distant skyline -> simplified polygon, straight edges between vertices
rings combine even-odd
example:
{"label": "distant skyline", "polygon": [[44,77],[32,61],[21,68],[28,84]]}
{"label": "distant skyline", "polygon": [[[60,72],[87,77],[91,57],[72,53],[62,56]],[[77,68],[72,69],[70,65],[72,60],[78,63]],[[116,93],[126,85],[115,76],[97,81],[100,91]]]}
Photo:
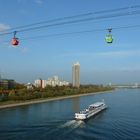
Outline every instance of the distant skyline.
{"label": "distant skyline", "polygon": [[[106,44],[105,39],[106,31],[92,32],[88,33],[54,36],[32,39],[34,40],[23,40],[26,38],[45,35],[66,33],[69,32],[77,32],[87,30],[106,29],[111,27],[115,27],[133,25],[140,25],[140,14],[135,15],[92,21],[87,21],[82,23],[78,23],[58,26],[20,33],[17,32],[17,36],[20,40],[20,44],[16,49],[10,45],[10,41],[14,35],[8,35],[0,36],[0,75],[4,78],[14,79],[19,82],[23,83],[32,82],[36,79],[42,77],[40,78],[46,79],[54,75],[57,75],[70,82],[72,81],[71,68],[72,64],[78,61],[80,64],[80,78],[81,84],[93,84],[121,83],[140,83],[140,43],[139,39],[140,33],[140,28],[121,29],[117,30],[112,30],[114,41],[111,45]],[[100,0],[58,0],[8,0],[0,0],[0,33],[3,30],[47,20],[72,16],[87,13],[125,7],[130,7],[134,5],[140,5],[140,0],[119,0],[115,1],[111,0],[106,1]],[[131,7],[130,12],[131,14]]]}

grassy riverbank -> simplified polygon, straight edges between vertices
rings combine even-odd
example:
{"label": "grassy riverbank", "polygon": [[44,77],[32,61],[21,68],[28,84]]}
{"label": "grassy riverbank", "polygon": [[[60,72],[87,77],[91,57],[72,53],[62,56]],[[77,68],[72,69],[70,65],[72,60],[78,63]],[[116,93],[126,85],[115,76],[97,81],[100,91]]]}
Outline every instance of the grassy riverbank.
{"label": "grassy riverbank", "polygon": [[37,103],[45,102],[50,101],[63,99],[67,98],[71,98],[81,96],[91,95],[105,92],[111,90],[112,90],[112,88],[100,86],[83,86],[79,88],[65,87],[50,87],[46,89],[41,89],[27,90],[23,89],[15,92],[16,91],[12,91],[7,95],[7,100],[1,101],[0,104],[0,108],[14,107],[17,106],[32,104]]}

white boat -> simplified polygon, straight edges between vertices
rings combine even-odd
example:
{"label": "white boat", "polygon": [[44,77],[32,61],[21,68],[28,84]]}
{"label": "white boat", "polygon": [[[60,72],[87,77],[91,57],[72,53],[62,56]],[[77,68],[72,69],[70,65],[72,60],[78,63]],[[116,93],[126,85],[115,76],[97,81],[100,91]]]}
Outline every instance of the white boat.
{"label": "white boat", "polygon": [[75,113],[75,119],[80,120],[85,120],[91,117],[92,116],[93,116],[98,113],[107,108],[106,104],[105,104],[104,100],[101,102],[97,102],[93,104],[89,105],[89,107],[85,109],[84,110],[77,113]]}

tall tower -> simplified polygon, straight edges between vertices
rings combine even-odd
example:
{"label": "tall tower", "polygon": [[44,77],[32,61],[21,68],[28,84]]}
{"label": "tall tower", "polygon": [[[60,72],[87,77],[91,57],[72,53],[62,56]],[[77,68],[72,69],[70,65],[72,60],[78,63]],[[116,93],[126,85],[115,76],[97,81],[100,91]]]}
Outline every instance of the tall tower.
{"label": "tall tower", "polygon": [[75,87],[79,88],[80,86],[80,65],[78,61],[77,63],[73,64],[72,69],[72,83],[73,87]]}

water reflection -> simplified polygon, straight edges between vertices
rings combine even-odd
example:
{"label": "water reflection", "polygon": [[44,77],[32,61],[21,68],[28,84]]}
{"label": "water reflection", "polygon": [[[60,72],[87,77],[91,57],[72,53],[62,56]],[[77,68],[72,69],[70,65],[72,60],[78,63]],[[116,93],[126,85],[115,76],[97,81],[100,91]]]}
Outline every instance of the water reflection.
{"label": "water reflection", "polygon": [[80,108],[80,97],[75,97],[77,98],[73,98],[72,103],[72,108],[73,112],[79,112]]}

